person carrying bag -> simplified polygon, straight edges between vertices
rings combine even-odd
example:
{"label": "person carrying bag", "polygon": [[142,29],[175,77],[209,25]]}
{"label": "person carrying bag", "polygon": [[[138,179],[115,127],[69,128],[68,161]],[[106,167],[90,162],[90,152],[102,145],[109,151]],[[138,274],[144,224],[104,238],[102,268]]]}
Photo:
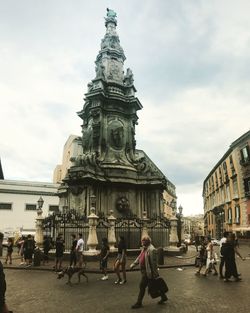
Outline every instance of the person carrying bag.
{"label": "person carrying bag", "polygon": [[[153,298],[161,296],[161,300],[157,304],[164,304],[168,299],[165,293],[166,287],[162,288],[159,288],[163,280],[159,278],[159,275],[157,265],[157,251],[153,245],[151,244],[151,240],[149,236],[144,236],[141,241],[142,245],[142,251],[136,259],[130,266],[131,269],[135,267],[136,265],[140,264],[141,274],[141,279],[139,288],[140,288],[138,297],[136,303],[130,308],[135,309],[142,307],[142,301],[145,294],[146,287],[149,287],[149,291],[153,296]],[[155,295],[155,291],[156,289],[159,295]]]}

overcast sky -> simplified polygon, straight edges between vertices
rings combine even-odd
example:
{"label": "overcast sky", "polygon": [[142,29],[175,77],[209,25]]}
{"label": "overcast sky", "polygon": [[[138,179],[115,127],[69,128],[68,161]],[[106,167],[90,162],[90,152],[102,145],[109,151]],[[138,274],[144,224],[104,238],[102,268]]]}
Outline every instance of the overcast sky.
{"label": "overcast sky", "polygon": [[87,85],[95,76],[95,60],[105,33],[104,18],[107,6],[117,12],[118,22],[117,31],[126,56],[125,67],[133,70],[137,95],[144,108],[138,112],[139,124],[136,129],[137,149],[143,149],[168,178],[176,185],[178,204],[183,206],[185,215],[203,212],[202,195],[202,184],[209,172],[226,151],[231,143],[250,129],[250,0],[212,0],[208,1],[190,0],[115,0],[111,1],[99,0],[76,0],[72,1],[60,0],[0,0],[0,153],[5,179],[11,179],[41,181],[52,181],[53,171],[56,165],[61,163],[63,146],[70,134],[81,135],[81,120],[75,112],[82,110],[84,94],[87,90]]}

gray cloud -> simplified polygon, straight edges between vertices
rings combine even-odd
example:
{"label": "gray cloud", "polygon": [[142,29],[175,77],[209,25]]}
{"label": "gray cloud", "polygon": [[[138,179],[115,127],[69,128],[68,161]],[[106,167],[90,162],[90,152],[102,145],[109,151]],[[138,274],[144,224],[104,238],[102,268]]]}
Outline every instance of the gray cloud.
{"label": "gray cloud", "polygon": [[144,0],[111,1],[79,1],[69,2],[64,0],[38,1],[25,0],[21,2],[2,1],[0,13],[0,76],[0,114],[1,118],[0,131],[0,154],[6,178],[17,179],[51,181],[53,170],[56,164],[61,162],[63,146],[69,134],[81,134],[81,121],[75,113],[83,107],[83,98],[89,81],[94,78],[95,59],[105,32],[104,19],[108,5],[118,13],[118,33],[127,58],[124,66],[133,69],[137,94],[144,107],[139,114],[139,124],[136,130],[137,147],[143,149],[176,186],[178,198],[186,211],[192,213],[202,211],[202,182],[212,168],[234,140],[249,129],[250,105],[250,77],[249,71],[250,55],[249,14],[250,4],[247,0],[197,1]]}

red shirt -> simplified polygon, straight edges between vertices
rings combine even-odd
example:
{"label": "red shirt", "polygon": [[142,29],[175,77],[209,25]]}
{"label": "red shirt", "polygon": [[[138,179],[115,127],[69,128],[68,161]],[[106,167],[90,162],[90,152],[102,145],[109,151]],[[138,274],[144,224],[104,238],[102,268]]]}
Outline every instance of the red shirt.
{"label": "red shirt", "polygon": [[143,250],[140,255],[139,258],[139,263],[141,267],[141,268],[145,268],[145,258],[146,250]]}

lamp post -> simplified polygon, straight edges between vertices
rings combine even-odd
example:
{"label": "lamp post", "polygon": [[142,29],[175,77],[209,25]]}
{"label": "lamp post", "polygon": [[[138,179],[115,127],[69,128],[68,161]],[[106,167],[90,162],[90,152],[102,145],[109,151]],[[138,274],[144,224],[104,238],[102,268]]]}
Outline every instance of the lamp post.
{"label": "lamp post", "polygon": [[183,207],[180,205],[178,208],[178,213],[176,214],[177,220],[177,230],[178,240],[178,244],[181,245],[182,237],[182,217]]}
{"label": "lamp post", "polygon": [[178,242],[177,229],[177,224],[178,220],[176,216],[176,200],[174,197],[170,203],[170,207],[172,208],[172,214],[170,220],[170,227],[171,225],[170,232],[170,239],[169,237],[170,245],[172,246],[176,246]]}
{"label": "lamp post", "polygon": [[43,212],[42,209],[44,202],[43,197],[42,199],[41,195],[37,202],[37,212],[36,223],[36,227],[35,238],[36,244],[38,247],[42,247],[43,241],[43,219],[44,219],[42,215]]}
{"label": "lamp post", "polygon": [[97,252],[96,247],[98,243],[96,227],[97,225],[98,217],[95,213],[95,206],[96,196],[92,195],[91,197],[90,195],[90,202],[91,206],[90,211],[90,215],[86,218],[88,218],[89,228],[89,233],[87,243],[88,249],[89,250],[84,253],[90,255],[94,255],[98,254],[98,250]]}
{"label": "lamp post", "polygon": [[113,210],[110,210],[110,214],[108,218],[109,223],[108,234],[108,242],[110,249],[111,252],[117,250],[115,247],[116,242],[115,229],[115,223],[116,219],[114,215],[113,214]]}

